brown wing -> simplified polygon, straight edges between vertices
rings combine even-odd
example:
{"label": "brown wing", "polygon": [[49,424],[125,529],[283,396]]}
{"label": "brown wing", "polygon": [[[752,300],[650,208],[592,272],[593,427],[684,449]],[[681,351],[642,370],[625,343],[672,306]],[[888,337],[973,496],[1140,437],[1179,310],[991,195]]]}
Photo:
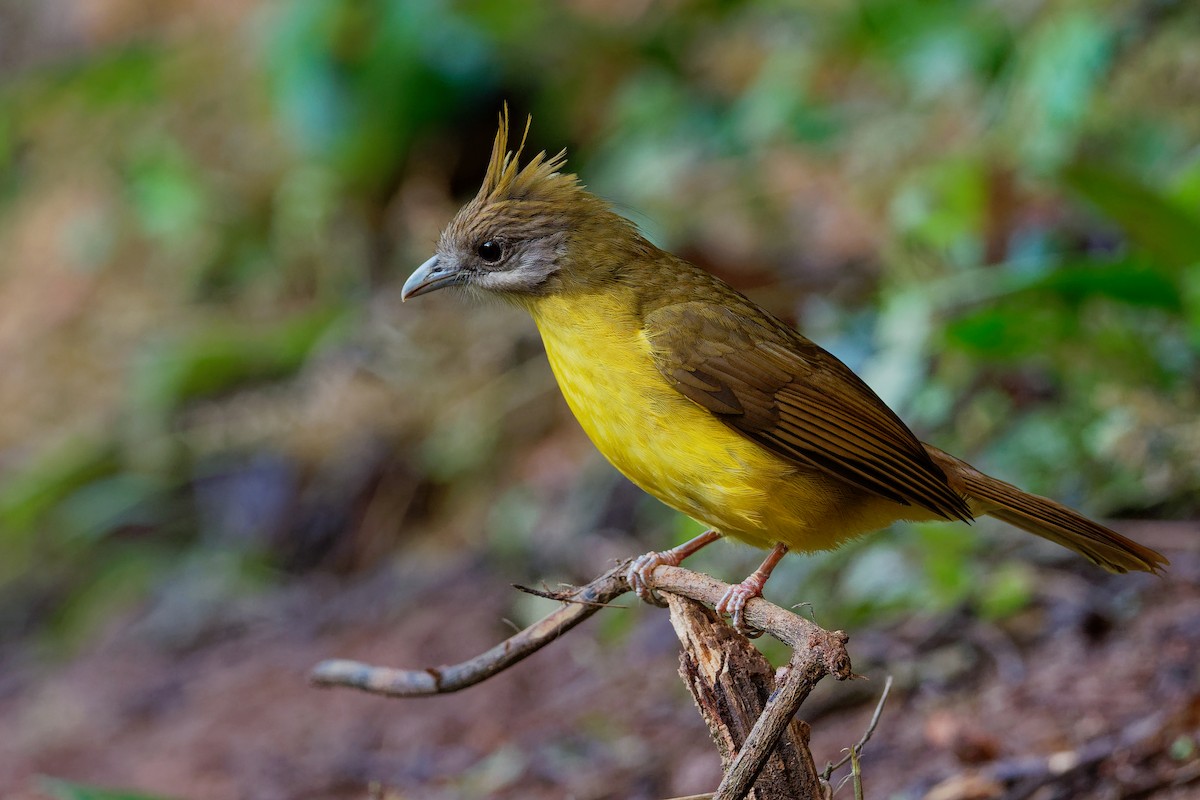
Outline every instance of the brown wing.
{"label": "brown wing", "polygon": [[945,518],[973,519],[964,499],[949,487],[945,474],[931,459],[919,441],[866,384],[831,354],[744,302],[739,304],[687,301],[659,308],[646,315],[644,324],[658,370],[679,392],[717,416],[722,422],[775,453],[802,464],[820,468],[849,483],[900,504],[921,506]]}

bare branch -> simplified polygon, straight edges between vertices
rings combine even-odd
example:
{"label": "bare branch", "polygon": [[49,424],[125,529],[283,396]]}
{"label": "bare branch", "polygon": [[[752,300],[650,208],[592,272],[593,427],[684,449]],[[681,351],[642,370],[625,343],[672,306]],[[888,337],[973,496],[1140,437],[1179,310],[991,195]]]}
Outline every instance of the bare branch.
{"label": "bare branch", "polygon": [[[668,591],[664,596],[670,608],[671,623],[681,643],[680,675],[693,698],[721,755],[723,773],[732,770],[739,758],[742,762],[738,772],[746,772],[753,786],[751,797],[760,800],[771,798],[812,798],[819,793],[819,779],[809,748],[809,728],[799,720],[785,719],[781,735],[748,743],[749,736],[764,715],[777,688],[776,670],[745,636],[739,634],[705,605]],[[750,774],[758,770],[757,753],[765,753],[767,757],[757,776]],[[746,781],[735,777],[735,785],[726,791],[740,792]]]}
{"label": "bare branch", "polygon": [[393,697],[418,697],[454,692],[479,683],[530,655],[603,608],[606,603],[626,592],[629,588],[624,576],[627,564],[622,563],[570,594],[566,604],[541,620],[478,656],[458,664],[415,670],[394,669],[374,666],[347,660],[331,660],[319,663],[310,676],[311,682],[320,687],[349,687],[375,694]]}
{"label": "bare branch", "polygon": [[[428,696],[456,691],[479,683],[547,645],[630,589],[626,576],[630,562],[623,562],[574,592],[531,592],[563,601],[565,605],[486,652],[458,664],[420,670],[399,670],[343,660],[324,661],[313,670],[311,681],[322,687],[342,686],[391,697]],[[772,692],[760,716],[756,720],[713,797],[717,800],[740,800],[747,795],[804,700],[821,677],[832,675],[840,681],[852,677],[844,633],[826,631],[816,624],[760,598],[750,599],[744,610],[744,621],[791,646],[793,652],[783,684]],[[652,571],[648,585],[654,591],[715,605],[730,585],[690,570],[663,565]],[[801,743],[811,770],[811,760],[806,740]],[[871,730],[856,747],[861,748]]]}
{"label": "bare branch", "polygon": [[[840,631],[827,631],[816,624],[761,598],[753,598],[745,606],[744,618],[750,625],[771,635],[795,649],[812,650],[822,664],[826,673],[840,680],[851,677],[850,662],[844,646],[848,637]],[[731,586],[709,576],[679,567],[659,566],[651,573],[652,587],[658,591],[678,594],[714,606]]]}
{"label": "bare branch", "polygon": [[[527,657],[592,615],[629,589],[625,576],[629,562],[622,562],[586,585],[561,597],[565,604],[541,620],[480,655],[461,663],[415,670],[392,669],[346,660],[330,660],[317,665],[309,678],[315,685],[325,687],[349,687],[375,694],[394,697],[420,697],[453,692],[475,685]],[[844,649],[845,635],[839,632],[829,632],[795,614],[759,598],[748,601],[744,616],[750,624],[771,634],[794,648],[814,651],[820,658],[826,672],[840,679],[850,677],[850,665]],[[678,567],[660,566],[651,573],[654,588],[714,605],[730,586],[713,578]]]}
{"label": "bare branch", "polygon": [[[739,800],[747,794],[800,706],[818,681],[830,672],[820,650],[797,647],[794,651],[784,683],[776,689],[745,741],[744,746],[723,778],[714,796],[714,800]],[[840,633],[825,636],[842,636],[839,647],[844,645],[845,637]],[[849,677],[848,661],[845,675],[835,675],[841,679]]]}
{"label": "bare branch", "polygon": [[627,606],[609,603],[593,602],[575,597],[578,591],[576,587],[567,587],[559,590],[537,589],[518,584],[510,584],[514,588],[521,592],[545,599],[566,603],[592,604],[602,608],[626,608]]}

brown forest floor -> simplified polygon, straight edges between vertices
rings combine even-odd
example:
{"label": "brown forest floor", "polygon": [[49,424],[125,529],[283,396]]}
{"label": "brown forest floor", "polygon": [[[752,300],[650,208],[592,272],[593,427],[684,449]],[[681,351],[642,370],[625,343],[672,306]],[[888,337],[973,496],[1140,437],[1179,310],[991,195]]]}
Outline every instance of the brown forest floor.
{"label": "brown forest floor", "polygon": [[[313,577],[257,597],[179,638],[176,647],[150,611],[125,620],[75,658],[48,667],[16,650],[0,654],[7,666],[0,675],[0,798],[44,798],[38,775],[182,798],[367,798],[373,781],[391,798],[664,798],[710,790],[719,778],[716,753],[676,676],[676,646],[665,612],[612,610],[600,614],[641,614],[631,633],[606,644],[603,619],[595,618],[534,657],[465,693],[418,700],[386,700],[347,691],[316,690],[306,683],[307,669],[332,655],[397,666],[425,666],[466,659],[511,632],[494,610],[509,607],[512,593],[504,576],[476,560],[426,570],[395,568],[345,584]],[[897,690],[862,761],[867,798],[1200,798],[1200,533],[1194,524],[1164,523],[1130,530],[1166,550],[1174,564],[1166,577],[1097,575],[1081,570],[1046,569],[1035,607],[998,626],[955,615],[851,633],[850,653],[865,680],[823,685],[801,712],[814,726],[814,751],[820,764],[860,737],[886,673],[897,677]],[[1051,781],[1050,766],[1066,772]]]}

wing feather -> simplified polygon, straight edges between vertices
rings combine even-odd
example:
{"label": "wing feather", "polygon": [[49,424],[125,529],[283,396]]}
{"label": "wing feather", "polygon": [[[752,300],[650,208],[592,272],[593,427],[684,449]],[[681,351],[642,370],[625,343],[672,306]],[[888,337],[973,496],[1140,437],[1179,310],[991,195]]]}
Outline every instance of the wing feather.
{"label": "wing feather", "polygon": [[972,520],[964,498],[950,487],[945,475],[907,427],[858,377],[828,352],[744,302],[743,306],[694,300],[665,305],[645,315],[645,329],[657,369],[681,394],[713,413],[728,426],[786,459],[825,471],[849,483],[900,504],[921,506],[943,517]]}

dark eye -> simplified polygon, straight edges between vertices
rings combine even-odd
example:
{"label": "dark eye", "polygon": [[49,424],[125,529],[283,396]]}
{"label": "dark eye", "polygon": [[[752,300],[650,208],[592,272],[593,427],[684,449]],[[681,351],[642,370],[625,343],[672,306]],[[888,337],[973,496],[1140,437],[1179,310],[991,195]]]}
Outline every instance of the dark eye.
{"label": "dark eye", "polygon": [[477,249],[477,253],[482,260],[488,263],[495,263],[499,261],[503,254],[503,247],[499,242],[492,240],[488,240],[481,243]]}

